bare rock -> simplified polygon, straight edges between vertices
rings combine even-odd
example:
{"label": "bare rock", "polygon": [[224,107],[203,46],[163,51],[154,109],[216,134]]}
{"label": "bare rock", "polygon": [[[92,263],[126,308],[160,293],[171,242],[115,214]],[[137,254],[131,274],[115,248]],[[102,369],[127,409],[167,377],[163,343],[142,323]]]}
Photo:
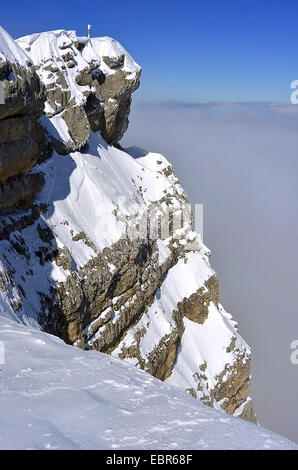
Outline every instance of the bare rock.
{"label": "bare rock", "polygon": [[31,64],[25,66],[17,63],[1,60],[0,65],[0,79],[3,83],[4,97],[4,103],[0,104],[0,210],[9,210],[20,203],[28,202],[41,188],[41,179],[34,175],[27,175],[45,150],[45,136],[40,123],[40,118],[43,113],[44,104],[46,97],[44,87]]}

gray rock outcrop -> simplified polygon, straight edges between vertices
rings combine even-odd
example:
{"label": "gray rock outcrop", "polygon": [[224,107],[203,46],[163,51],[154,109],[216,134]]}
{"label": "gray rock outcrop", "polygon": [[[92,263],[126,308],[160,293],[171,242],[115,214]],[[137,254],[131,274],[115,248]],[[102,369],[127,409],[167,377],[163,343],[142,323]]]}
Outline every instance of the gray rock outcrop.
{"label": "gray rock outcrop", "polygon": [[10,45],[17,47],[13,41],[2,29],[1,32],[2,48],[5,43],[6,47],[0,57],[0,80],[2,84],[2,102],[0,106],[0,210],[10,209],[30,200],[41,187],[41,177],[27,176],[28,171],[36,164],[44,146],[42,142],[45,137],[43,130],[40,124],[40,118],[43,113],[44,104],[46,97],[44,88],[38,77],[30,60],[19,48],[19,53],[23,55],[23,64],[15,62],[9,60]]}
{"label": "gray rock outcrop", "polygon": [[[74,31],[56,31],[19,38],[18,43],[30,57],[40,78],[45,84],[47,98],[46,115],[49,120],[58,116],[62,118],[66,125],[68,132],[58,139],[52,137],[53,146],[58,153],[66,153],[80,149],[87,143],[91,133],[100,131],[104,139],[111,144],[116,144],[122,137],[127,128],[131,101],[131,94],[138,88],[141,69],[117,41],[110,38],[97,38],[91,39],[78,37]],[[51,44],[50,53],[45,52],[43,44]]]}

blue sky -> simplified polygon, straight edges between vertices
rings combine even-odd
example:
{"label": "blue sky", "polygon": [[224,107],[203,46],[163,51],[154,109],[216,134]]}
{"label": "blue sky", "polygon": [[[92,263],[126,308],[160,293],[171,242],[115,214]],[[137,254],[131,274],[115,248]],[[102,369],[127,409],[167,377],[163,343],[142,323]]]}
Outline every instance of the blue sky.
{"label": "blue sky", "polygon": [[47,1],[16,0],[1,4],[1,24],[14,38],[31,33],[54,29],[75,29],[80,34],[86,34],[86,27],[89,22],[93,25],[93,35],[109,35],[120,41],[143,67],[142,86],[135,96],[137,100],[232,101],[289,101],[291,80],[298,79],[298,3],[290,0],[213,1],[207,2],[188,0],[183,1],[173,0],[148,1],[132,0],[105,2],[97,0]]}

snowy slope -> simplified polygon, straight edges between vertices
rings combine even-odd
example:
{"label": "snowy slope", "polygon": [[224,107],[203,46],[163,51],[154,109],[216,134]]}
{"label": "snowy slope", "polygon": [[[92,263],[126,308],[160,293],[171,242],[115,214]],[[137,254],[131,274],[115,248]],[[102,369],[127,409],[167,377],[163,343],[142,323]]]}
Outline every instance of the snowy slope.
{"label": "snowy slope", "polygon": [[142,371],[110,356],[93,351],[86,352],[64,344],[60,339],[37,330],[19,325],[0,316],[0,339],[5,347],[5,363],[0,366],[1,399],[0,404],[0,449],[206,449],[298,449],[296,445],[278,435],[256,426],[207,407],[187,394],[159,381]]}
{"label": "snowy slope", "polygon": [[[46,32],[33,34],[19,38],[16,42],[23,50],[30,49],[30,56],[35,64],[40,64],[47,61],[50,58],[54,59],[57,66],[62,62],[62,57],[67,51],[72,49],[74,43],[82,43],[86,44],[81,55],[79,50],[75,51],[76,70],[83,70],[90,65],[91,61],[100,62],[103,72],[112,74],[116,72],[107,66],[102,59],[103,57],[116,58],[124,56],[124,70],[132,74],[140,71],[140,68],[127,51],[123,48],[119,42],[114,39],[107,36],[88,39],[87,37],[78,37],[75,31],[55,30]],[[73,90],[77,90],[77,84],[73,83]],[[45,74],[44,79],[46,84],[47,83]]]}
{"label": "snowy slope", "polygon": [[0,61],[8,61],[15,64],[18,64],[28,69],[28,62],[30,63],[31,61],[29,57],[6,31],[0,26]]}

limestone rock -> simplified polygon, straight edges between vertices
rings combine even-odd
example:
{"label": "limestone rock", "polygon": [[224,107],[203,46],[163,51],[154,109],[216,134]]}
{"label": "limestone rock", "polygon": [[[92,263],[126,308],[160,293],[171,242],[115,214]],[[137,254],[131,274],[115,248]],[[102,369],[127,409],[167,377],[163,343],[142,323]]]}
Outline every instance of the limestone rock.
{"label": "limestone rock", "polygon": [[[46,97],[44,89],[29,59],[8,35],[1,28],[0,35],[2,42],[0,49],[0,79],[3,84],[3,101],[0,107],[0,208],[10,208],[23,199],[29,200],[40,188],[40,184],[36,184],[36,177],[25,175],[35,165],[41,153],[43,132],[39,121],[42,114]],[[16,62],[13,55],[16,47],[19,55],[18,59],[21,63]]]}
{"label": "limestone rock", "polygon": [[[18,43],[29,55],[41,80],[46,85],[47,101],[45,111],[49,121],[45,128],[49,130],[56,117],[61,116],[67,126],[60,136],[57,143],[57,137],[52,140],[55,150],[64,154],[70,151],[78,150],[88,142],[91,131],[95,132],[100,131],[107,143],[115,144],[120,140],[127,128],[131,101],[131,94],[138,88],[141,69],[117,41],[107,37],[90,39],[78,37],[74,31],[65,31],[61,30],[27,36],[19,39]],[[44,51],[50,46],[51,55],[46,55]]]}

